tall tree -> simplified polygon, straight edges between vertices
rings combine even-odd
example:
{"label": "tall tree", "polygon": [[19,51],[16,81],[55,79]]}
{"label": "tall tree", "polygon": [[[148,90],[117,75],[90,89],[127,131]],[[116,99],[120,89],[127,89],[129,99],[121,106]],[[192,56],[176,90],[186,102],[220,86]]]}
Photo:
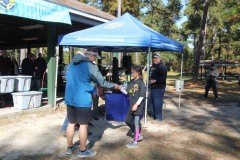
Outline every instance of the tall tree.
{"label": "tall tree", "polygon": [[141,5],[143,12],[141,16],[145,24],[151,28],[161,33],[174,39],[178,38],[178,30],[176,25],[176,21],[179,20],[180,16],[180,11],[182,7],[181,1],[179,0],[168,0],[166,5],[161,1],[163,0],[143,0]]}
{"label": "tall tree", "polygon": [[[97,8],[112,15],[117,16],[118,2],[118,0],[78,0],[84,3],[88,4]],[[121,8],[122,14],[126,13],[127,12],[137,17],[139,15],[140,11],[140,0],[121,0],[121,4],[122,4]]]}
{"label": "tall tree", "polygon": [[193,78],[195,80],[199,79],[198,78],[198,73],[200,60],[200,56],[203,55],[204,51],[203,50],[205,38],[206,32],[206,27],[207,17],[209,5],[209,0],[205,0],[205,7],[204,7],[202,19],[201,24],[201,32],[199,38],[198,45],[197,43],[197,48],[196,52],[197,50],[195,61],[194,71]]}
{"label": "tall tree", "polygon": [[[201,0],[189,0],[187,4],[187,9],[185,10],[185,14],[188,18],[187,22],[183,25],[184,27],[182,33],[184,38],[192,38],[194,42],[194,52],[195,58],[194,62],[195,74],[197,74],[198,68],[198,59],[224,59],[224,60],[237,58],[237,55],[239,52],[240,45],[239,40],[240,36],[239,32],[240,24],[240,1],[230,0],[231,1],[219,0],[213,0],[209,1],[209,8],[207,13],[205,26],[203,26],[204,17],[205,1]],[[195,80],[197,79],[197,75],[195,75]]]}

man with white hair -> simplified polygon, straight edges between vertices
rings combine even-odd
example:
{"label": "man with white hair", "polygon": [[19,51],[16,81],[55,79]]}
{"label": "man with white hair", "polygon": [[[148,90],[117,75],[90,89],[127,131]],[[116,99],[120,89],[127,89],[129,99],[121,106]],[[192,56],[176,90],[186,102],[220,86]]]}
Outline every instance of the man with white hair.
{"label": "man with white hair", "polygon": [[65,103],[67,106],[67,115],[69,122],[66,133],[67,139],[68,148],[67,149],[66,154],[72,154],[74,150],[73,143],[75,124],[78,123],[80,124],[79,131],[80,149],[77,155],[79,157],[92,157],[96,155],[96,152],[91,149],[87,149],[86,146],[88,132],[87,131],[89,122],[91,121],[92,115],[92,109],[91,111],[92,103],[92,95],[94,88],[95,82],[102,87],[116,89],[120,90],[121,87],[119,85],[106,81],[103,77],[96,64],[92,63],[98,58],[101,58],[97,52],[89,51],[85,51],[85,57],[80,54],[78,54],[74,57],[73,62],[68,65],[66,73],[66,80],[65,99]]}

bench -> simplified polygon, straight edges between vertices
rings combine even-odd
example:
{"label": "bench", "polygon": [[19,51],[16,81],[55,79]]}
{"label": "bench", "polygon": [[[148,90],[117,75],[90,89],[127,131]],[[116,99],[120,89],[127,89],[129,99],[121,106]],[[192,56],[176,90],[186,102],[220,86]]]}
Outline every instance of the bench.
{"label": "bench", "polygon": [[240,75],[222,75],[217,78],[219,79],[226,80],[235,79],[239,80],[240,79]]}
{"label": "bench", "polygon": [[238,80],[240,80],[240,74],[238,75],[234,75],[234,77]]}

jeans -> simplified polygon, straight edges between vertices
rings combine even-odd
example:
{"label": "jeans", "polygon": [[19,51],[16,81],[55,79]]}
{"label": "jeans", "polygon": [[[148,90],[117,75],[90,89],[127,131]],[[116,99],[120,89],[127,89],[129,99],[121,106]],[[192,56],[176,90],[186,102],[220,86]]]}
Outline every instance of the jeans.
{"label": "jeans", "polygon": [[96,118],[98,117],[98,108],[99,96],[98,95],[94,95],[96,96],[92,98],[93,108],[93,117]]}
{"label": "jeans", "polygon": [[206,85],[205,88],[205,92],[204,97],[207,98],[208,96],[209,89],[212,88],[215,98],[218,98],[217,83],[214,79],[213,81],[208,80]]}
{"label": "jeans", "polygon": [[66,131],[68,124],[68,120],[67,116],[66,116],[61,129],[62,131]]}
{"label": "jeans", "polygon": [[154,119],[161,120],[163,119],[162,114],[163,99],[165,91],[165,88],[161,89],[159,88],[155,88],[157,89],[152,89],[151,92],[151,97],[153,108],[153,113]]}

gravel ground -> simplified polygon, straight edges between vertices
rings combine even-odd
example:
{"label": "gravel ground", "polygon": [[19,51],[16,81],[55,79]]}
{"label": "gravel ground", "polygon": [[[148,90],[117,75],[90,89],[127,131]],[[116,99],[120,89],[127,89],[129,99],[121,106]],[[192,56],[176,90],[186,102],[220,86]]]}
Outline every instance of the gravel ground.
{"label": "gravel ground", "polygon": [[[99,152],[96,157],[87,159],[102,160],[166,160],[240,160],[240,128],[239,119],[240,107],[238,107],[238,103],[221,101],[215,101],[211,98],[207,99],[202,99],[199,93],[191,91],[187,91],[182,95],[181,108],[178,108],[178,95],[173,93],[169,87],[165,97],[164,118],[164,122],[155,122],[152,118],[148,116],[146,125],[143,120],[143,129],[142,134],[144,138],[137,149],[128,149],[124,146],[133,139],[125,134],[130,130],[123,122],[108,121],[104,119],[104,103],[99,107],[102,120],[93,121],[94,125],[88,129],[93,134],[89,136],[88,146]],[[5,160],[19,159],[24,160],[40,159],[44,160],[67,159],[75,160],[78,159],[75,153],[69,156],[65,155],[66,145],[66,138],[62,136],[60,129],[66,114],[66,107],[62,103],[56,112],[49,108],[9,116],[0,119],[0,159]],[[73,140],[78,143],[78,136],[77,131]]]}

